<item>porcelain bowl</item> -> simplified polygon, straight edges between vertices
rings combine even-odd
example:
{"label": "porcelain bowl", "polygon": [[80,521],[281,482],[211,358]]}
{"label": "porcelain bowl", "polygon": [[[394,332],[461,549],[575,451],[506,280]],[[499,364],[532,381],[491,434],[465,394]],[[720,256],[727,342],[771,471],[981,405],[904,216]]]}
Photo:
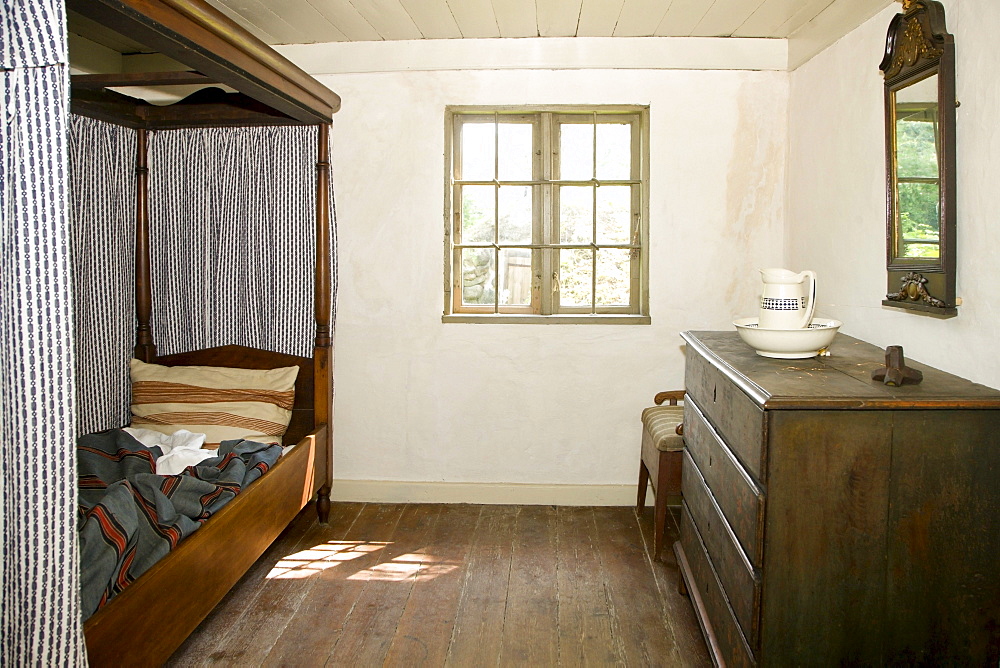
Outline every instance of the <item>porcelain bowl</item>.
{"label": "porcelain bowl", "polygon": [[814,318],[807,329],[766,329],[758,327],[758,317],[737,319],[733,322],[742,340],[755,349],[760,356],[783,359],[801,359],[815,356],[831,344],[842,322],[830,319]]}

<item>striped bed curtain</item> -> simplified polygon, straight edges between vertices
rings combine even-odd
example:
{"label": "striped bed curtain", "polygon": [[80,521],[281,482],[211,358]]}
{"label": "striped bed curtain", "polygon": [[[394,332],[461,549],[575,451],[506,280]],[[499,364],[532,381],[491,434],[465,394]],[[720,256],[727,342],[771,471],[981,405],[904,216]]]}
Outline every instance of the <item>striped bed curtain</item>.
{"label": "striped bed curtain", "polygon": [[[235,343],[310,358],[315,332],[314,309],[316,127],[185,129],[149,133],[150,220],[153,302],[153,336],[160,355]],[[86,118],[71,117],[71,187],[77,305],[79,412],[81,434],[121,426],[128,422],[128,363],[134,343],[134,131]]]}
{"label": "striped bed curtain", "polygon": [[317,127],[265,127],[257,128],[213,128],[153,132],[149,140],[151,257],[153,290],[153,333],[159,355],[229,344],[238,344],[306,357],[312,356],[315,326],[313,286],[315,261],[315,184]]}
{"label": "striped bed curtain", "polygon": [[128,424],[130,391],[127,370],[133,351],[135,335],[134,261],[135,241],[135,164],[136,134],[134,130],[84,117],[73,115],[69,120],[70,217],[72,233],[75,300],[78,433],[87,434]]}
{"label": "striped bed curtain", "polygon": [[68,73],[63,0],[5,0],[0,7],[0,65],[5,83],[0,164],[0,210],[3,217],[0,308],[0,483],[0,533],[3,537],[0,598],[0,666],[85,666],[79,614],[75,504],[74,352],[68,223],[66,209],[66,120],[68,112]]}

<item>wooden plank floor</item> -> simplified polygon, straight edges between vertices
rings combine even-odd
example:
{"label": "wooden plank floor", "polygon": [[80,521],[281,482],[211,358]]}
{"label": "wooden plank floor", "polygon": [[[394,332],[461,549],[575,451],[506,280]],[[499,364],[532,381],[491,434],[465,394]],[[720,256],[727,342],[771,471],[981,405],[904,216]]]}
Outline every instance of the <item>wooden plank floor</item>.
{"label": "wooden plank floor", "polygon": [[676,511],[669,517],[663,561],[651,560],[652,508],[637,519],[632,508],[359,503],[334,505],[329,525],[318,525],[312,505],[305,510],[171,658],[170,666],[331,666],[706,666],[710,664],[689,600],[676,592],[677,568],[670,546],[676,538]]}

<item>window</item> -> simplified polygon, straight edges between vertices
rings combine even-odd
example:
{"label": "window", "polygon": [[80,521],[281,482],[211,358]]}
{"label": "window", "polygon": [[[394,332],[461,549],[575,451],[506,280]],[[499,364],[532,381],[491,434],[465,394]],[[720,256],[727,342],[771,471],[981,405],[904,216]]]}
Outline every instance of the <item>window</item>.
{"label": "window", "polygon": [[647,283],[646,225],[648,168],[647,107],[517,108],[494,109],[449,107],[447,111],[446,285],[445,321],[503,320],[513,322],[568,321],[648,322],[646,289]]}

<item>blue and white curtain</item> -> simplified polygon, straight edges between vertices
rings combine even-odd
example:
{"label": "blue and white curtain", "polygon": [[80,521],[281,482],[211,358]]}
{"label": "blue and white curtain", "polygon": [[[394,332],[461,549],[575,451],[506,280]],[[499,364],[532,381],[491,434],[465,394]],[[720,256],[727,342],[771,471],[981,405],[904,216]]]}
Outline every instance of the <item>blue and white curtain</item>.
{"label": "blue and white curtain", "polygon": [[238,344],[310,358],[314,339],[315,195],[317,144],[317,127],[304,127],[212,128],[152,132],[149,141],[150,209],[153,297],[153,334],[159,355],[231,344]]}
{"label": "blue and white curtain", "polygon": [[134,258],[135,254],[136,130],[74,115],[69,118],[70,133],[69,148],[70,217],[72,234],[75,307],[78,433],[87,434],[128,424],[130,392],[127,371],[135,340]]}
{"label": "blue and white curtain", "polygon": [[[316,127],[186,129],[149,133],[150,221],[153,300],[153,334],[159,355],[230,344],[239,344],[301,356],[311,357],[314,338],[315,192],[318,131]],[[88,118],[71,118],[71,215],[74,226],[74,270],[77,298],[79,423],[82,434],[120,426],[128,422],[129,385],[127,371],[134,340],[135,132]]]}
{"label": "blue and white curtain", "polygon": [[79,617],[75,504],[74,354],[68,223],[66,211],[66,121],[68,113],[68,71],[63,0],[4,0],[0,9],[0,69],[3,73],[4,95],[0,163],[0,210],[2,214],[2,257],[0,261],[0,473],[0,534],[3,538],[0,597],[0,666],[85,666]]}

